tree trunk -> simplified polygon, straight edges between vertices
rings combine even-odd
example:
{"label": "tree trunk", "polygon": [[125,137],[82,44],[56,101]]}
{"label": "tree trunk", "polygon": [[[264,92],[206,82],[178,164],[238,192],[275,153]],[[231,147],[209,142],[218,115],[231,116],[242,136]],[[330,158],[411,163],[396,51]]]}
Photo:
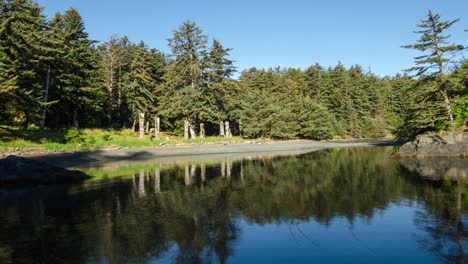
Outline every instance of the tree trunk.
{"label": "tree trunk", "polygon": [[145,135],[144,124],[145,113],[141,112],[139,112],[139,138],[144,138]]}
{"label": "tree trunk", "polygon": [[[47,74],[46,79],[45,91],[44,98],[44,103],[47,104],[48,100],[49,87],[50,79],[50,66],[48,66]],[[47,107],[48,106],[44,105],[41,119],[40,124],[40,129],[41,131],[44,129],[45,125],[46,118],[47,112]]]}
{"label": "tree trunk", "polygon": [[225,135],[224,122],[222,121],[221,120],[219,124],[220,130],[220,134],[218,134],[222,137],[226,136]]}
{"label": "tree trunk", "polygon": [[78,116],[78,108],[76,107],[73,108],[72,119],[73,121],[72,126],[73,128],[77,128],[79,127]]}
{"label": "tree trunk", "polygon": [[150,125],[149,126],[149,121],[146,122],[145,131],[147,133],[149,133],[149,129]]}
{"label": "tree trunk", "polygon": [[204,123],[200,123],[200,138],[204,139],[205,137],[205,130]]}
{"label": "tree trunk", "polygon": [[122,115],[122,111],[121,107],[122,101],[122,70],[121,59],[119,59],[119,65],[118,82],[118,97],[117,101],[118,113],[120,121],[121,121]]}
{"label": "tree trunk", "polygon": [[157,116],[155,116],[154,119],[155,124],[154,135],[155,139],[160,139],[160,118]]}
{"label": "tree trunk", "polygon": [[445,106],[449,120],[450,120],[451,123],[454,119],[452,111],[451,103],[446,90],[445,87],[441,90],[442,95],[444,99]]}
{"label": "tree trunk", "polygon": [[188,139],[189,137],[189,121],[186,119],[184,119],[184,139]]}
{"label": "tree trunk", "polygon": [[136,119],[134,119],[133,122],[132,127],[132,131],[135,131],[136,125]]}
{"label": "tree trunk", "polygon": [[27,130],[29,126],[30,120],[30,116],[29,111],[25,110],[24,113],[24,117],[22,125],[22,128],[25,130]]}
{"label": "tree trunk", "polygon": [[239,136],[242,137],[242,123],[239,119]]}
{"label": "tree trunk", "polygon": [[229,121],[225,121],[225,138],[231,138],[232,136],[230,126]]}
{"label": "tree trunk", "polygon": [[189,125],[190,137],[192,139],[196,139],[196,135],[193,124],[190,122],[189,121]]}

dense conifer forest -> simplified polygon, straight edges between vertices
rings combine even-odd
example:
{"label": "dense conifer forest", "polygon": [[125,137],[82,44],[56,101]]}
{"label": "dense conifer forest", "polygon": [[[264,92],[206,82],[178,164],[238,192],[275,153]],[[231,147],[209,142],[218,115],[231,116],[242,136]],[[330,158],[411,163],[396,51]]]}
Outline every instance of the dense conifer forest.
{"label": "dense conifer forest", "polygon": [[462,129],[468,119],[468,61],[461,59],[466,43],[453,44],[449,37],[450,27],[459,20],[447,21],[431,11],[415,19],[416,26],[408,25],[409,31],[416,28],[415,44],[397,43],[403,47],[420,51],[420,56],[415,58],[414,67],[394,76],[379,76],[358,65],[346,66],[338,62],[334,67],[325,67],[313,62],[309,68],[277,68],[262,69],[252,68],[238,72],[230,55],[231,47],[225,47],[215,38],[210,38],[194,21],[186,21],[173,31],[167,42],[170,52],[166,54],[155,48],[147,46],[144,41],[132,40],[125,36],[112,36],[104,43],[95,42],[87,34],[84,21],[76,9],[72,8],[51,18],[45,16],[42,7],[32,0],[1,0],[0,5],[0,124],[4,126],[21,126],[24,130],[32,127],[48,130],[75,128],[134,129],[142,137],[159,137],[161,131],[187,138],[204,137],[209,135],[277,138],[281,139],[298,138],[323,139],[338,137],[376,137],[392,135],[407,138],[426,131]]}

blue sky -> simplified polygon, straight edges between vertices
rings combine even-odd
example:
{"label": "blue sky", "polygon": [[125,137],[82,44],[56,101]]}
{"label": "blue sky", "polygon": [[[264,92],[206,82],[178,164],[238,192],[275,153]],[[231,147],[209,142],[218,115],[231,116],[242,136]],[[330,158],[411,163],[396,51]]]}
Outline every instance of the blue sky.
{"label": "blue sky", "polygon": [[73,5],[82,15],[91,38],[100,41],[106,41],[112,33],[121,36],[126,35],[134,42],[144,40],[149,46],[167,52],[167,40],[175,29],[184,21],[189,20],[195,21],[209,36],[219,39],[223,45],[235,49],[230,53],[240,71],[250,67],[299,67],[304,68],[317,62],[325,66],[335,65],[340,61],[347,66],[358,64],[380,75],[391,75],[411,66],[416,53],[400,48],[401,45],[414,43],[418,36],[411,31],[416,30],[416,24],[425,17],[429,9],[440,14],[444,20],[460,18],[462,20],[451,28],[452,41],[468,47],[468,33],[462,30],[468,28],[468,0],[462,0],[330,0],[326,1],[300,0],[279,1],[273,0],[169,0],[165,1],[153,0],[135,0],[131,1],[109,0],[39,0],[40,5],[45,6],[45,12],[50,18],[56,12],[61,12]]}

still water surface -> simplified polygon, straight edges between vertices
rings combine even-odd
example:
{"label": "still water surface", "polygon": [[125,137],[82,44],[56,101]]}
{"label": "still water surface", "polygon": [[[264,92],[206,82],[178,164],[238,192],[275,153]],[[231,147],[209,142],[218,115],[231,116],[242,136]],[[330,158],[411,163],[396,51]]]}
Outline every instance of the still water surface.
{"label": "still water surface", "polygon": [[435,180],[421,177],[388,156],[394,149],[378,147],[319,151],[301,155],[211,162],[199,161],[169,165],[149,164],[109,169],[92,169],[87,172],[96,175],[95,179],[80,185],[50,188],[32,192],[0,192],[0,263],[466,263],[464,251],[468,251],[467,223],[468,189],[462,180]]}

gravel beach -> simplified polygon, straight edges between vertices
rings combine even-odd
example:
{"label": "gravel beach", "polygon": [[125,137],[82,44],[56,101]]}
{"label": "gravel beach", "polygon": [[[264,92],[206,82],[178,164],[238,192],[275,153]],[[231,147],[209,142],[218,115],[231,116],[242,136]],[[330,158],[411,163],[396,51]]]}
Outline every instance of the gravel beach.
{"label": "gravel beach", "polygon": [[262,156],[293,155],[331,148],[366,147],[388,145],[394,145],[395,143],[391,141],[381,140],[375,140],[363,142],[338,142],[303,140],[296,140],[292,141],[275,141],[234,143],[214,144],[169,145],[153,148],[116,149],[110,150],[99,150],[82,152],[64,153],[55,153],[26,156],[26,157],[50,163],[61,167],[77,169],[104,167],[115,167],[124,165],[130,163],[134,164],[155,162],[162,163],[186,162],[192,160],[214,160],[233,159],[252,158]]}

